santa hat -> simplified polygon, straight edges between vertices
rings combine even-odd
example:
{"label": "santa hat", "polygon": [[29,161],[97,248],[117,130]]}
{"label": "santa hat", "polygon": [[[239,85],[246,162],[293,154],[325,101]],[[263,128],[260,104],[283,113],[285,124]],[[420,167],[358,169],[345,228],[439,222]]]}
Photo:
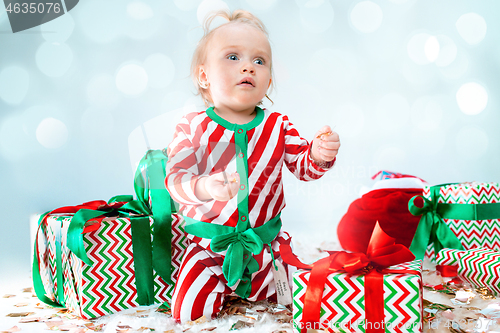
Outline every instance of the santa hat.
{"label": "santa hat", "polygon": [[418,177],[386,171],[381,171],[371,178],[380,178],[377,182],[358,199],[351,203],[346,214],[342,218],[337,229],[338,238],[342,247],[346,250],[354,252],[365,252],[377,220],[384,232],[395,239],[396,243],[410,248],[412,240],[420,219],[419,215],[414,217],[408,210],[408,202],[414,195],[422,195],[423,187],[428,184]]}

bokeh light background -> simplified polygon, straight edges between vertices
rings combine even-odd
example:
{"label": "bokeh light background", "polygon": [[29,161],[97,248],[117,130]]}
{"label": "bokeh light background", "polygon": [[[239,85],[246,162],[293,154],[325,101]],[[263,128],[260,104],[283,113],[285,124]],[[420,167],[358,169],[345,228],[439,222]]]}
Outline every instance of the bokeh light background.
{"label": "bokeh light background", "polygon": [[285,229],[296,235],[317,235],[318,239],[335,238],[336,224],[363,187],[370,186],[370,177],[379,170],[390,170],[419,176],[432,184],[463,181],[499,181],[500,114],[497,93],[500,89],[500,2],[495,0],[469,1],[394,0],[350,1],[298,0],[246,0],[236,1],[204,0],[147,1],[127,0],[82,0],[71,12],[39,27],[13,34],[4,8],[0,9],[0,174],[2,193],[0,208],[0,267],[2,279],[29,276],[29,218],[31,214],[96,199],[109,199],[112,195],[133,193],[133,173],[135,164],[147,148],[163,148],[170,142],[175,124],[183,113],[204,109],[188,77],[191,55],[202,33],[200,23],[210,10],[222,8],[250,10],[263,20],[269,30],[274,58],[276,88],[271,97],[275,103],[266,107],[287,114],[303,136],[309,139],[325,124],[331,124],[340,135],[342,146],[336,167],[318,182],[301,183],[285,170],[285,192],[288,205],[283,214]]}

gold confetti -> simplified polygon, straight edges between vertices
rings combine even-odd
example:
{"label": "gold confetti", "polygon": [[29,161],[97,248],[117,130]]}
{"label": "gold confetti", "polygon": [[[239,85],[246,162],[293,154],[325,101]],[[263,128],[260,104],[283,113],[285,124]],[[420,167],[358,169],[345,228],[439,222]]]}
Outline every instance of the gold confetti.
{"label": "gold confetti", "polygon": [[21,312],[19,313],[10,313],[5,316],[10,317],[25,317],[36,314],[33,312]]}
{"label": "gold confetti", "polygon": [[21,331],[21,329],[16,326],[13,326],[12,328],[5,330],[1,331],[1,333],[9,333]]}
{"label": "gold confetti", "polygon": [[17,296],[12,294],[11,294],[7,294],[2,297],[4,298],[11,298]]}
{"label": "gold confetti", "polygon": [[19,303],[14,305],[16,307],[24,307],[29,305],[29,303]]}
{"label": "gold confetti", "polygon": [[58,330],[58,326],[60,326],[64,324],[64,322],[59,320],[55,320],[51,321],[48,321],[44,323],[48,326],[49,329],[53,329],[55,326]]}
{"label": "gold confetti", "polygon": [[24,288],[23,287],[22,292],[29,293],[30,293],[34,290],[30,287],[26,288]]}

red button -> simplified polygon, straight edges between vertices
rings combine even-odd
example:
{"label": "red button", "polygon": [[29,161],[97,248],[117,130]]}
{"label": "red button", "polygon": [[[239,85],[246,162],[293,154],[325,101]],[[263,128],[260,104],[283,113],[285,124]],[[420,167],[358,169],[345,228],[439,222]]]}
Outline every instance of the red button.
{"label": "red button", "polygon": [[243,134],[243,129],[238,129],[237,133],[241,134],[242,132]]}
{"label": "red button", "polygon": [[241,221],[246,221],[247,217],[246,219],[246,216],[241,216]]}
{"label": "red button", "polygon": [[245,254],[244,257],[244,259],[248,259],[248,254]]}
{"label": "red button", "polygon": [[241,190],[244,190],[245,189],[245,185],[243,184],[241,184],[240,187]]}
{"label": "red button", "polygon": [[238,157],[239,156],[241,158],[245,157],[244,156],[244,154],[243,153],[239,153]]}

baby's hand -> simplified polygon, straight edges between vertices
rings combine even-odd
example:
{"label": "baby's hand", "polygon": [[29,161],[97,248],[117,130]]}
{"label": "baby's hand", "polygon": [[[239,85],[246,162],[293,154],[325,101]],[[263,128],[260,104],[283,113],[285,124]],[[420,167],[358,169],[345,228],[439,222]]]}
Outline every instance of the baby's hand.
{"label": "baby's hand", "polygon": [[230,174],[225,173],[226,179],[224,176],[224,172],[219,172],[221,173],[214,174],[208,177],[205,182],[205,190],[210,196],[212,198],[219,201],[227,201],[234,197],[238,192],[239,186],[239,176],[237,172]]}
{"label": "baby's hand", "polygon": [[311,156],[314,161],[321,162],[328,162],[333,160],[336,156],[340,147],[339,135],[331,130],[330,126],[323,126],[316,134],[312,145]]}

